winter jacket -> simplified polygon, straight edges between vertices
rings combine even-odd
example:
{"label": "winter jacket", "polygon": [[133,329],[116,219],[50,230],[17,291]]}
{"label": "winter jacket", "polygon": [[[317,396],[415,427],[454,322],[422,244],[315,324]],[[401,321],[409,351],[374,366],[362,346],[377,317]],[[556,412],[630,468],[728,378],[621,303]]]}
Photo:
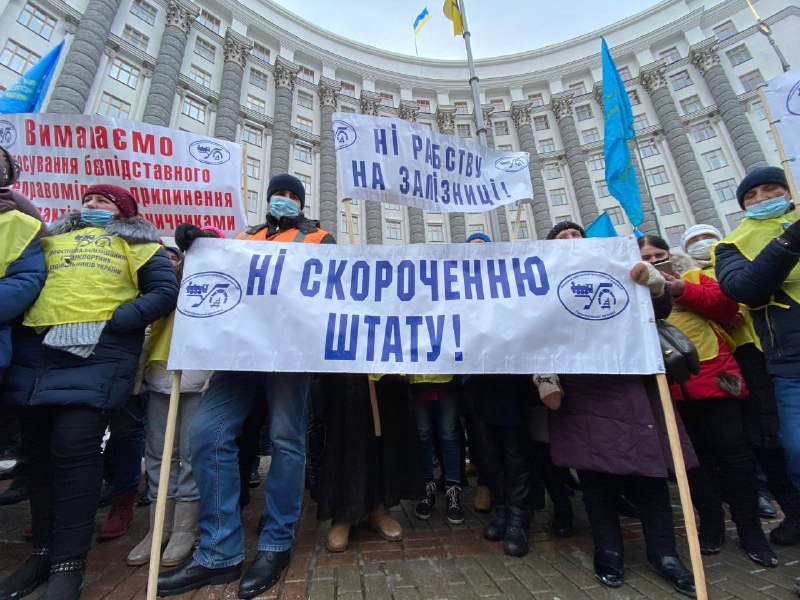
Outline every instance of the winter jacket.
{"label": "winter jacket", "polygon": [[319,228],[319,221],[308,219],[301,213],[297,218],[284,217],[279,220],[271,215],[267,216],[266,222],[252,227],[237,235],[236,239],[263,241],[296,242],[328,244],[336,244],[335,237],[325,230]]}
{"label": "winter jacket", "polygon": [[[172,265],[165,251],[161,247],[134,273],[139,295],[133,300],[118,306],[103,330],[92,354],[86,359],[59,349],[44,346],[43,341],[46,331],[37,332],[35,328],[22,325],[16,328],[13,336],[14,354],[7,375],[7,400],[12,404],[26,406],[51,405],[80,405],[106,409],[115,409],[122,406],[131,392],[136,374],[147,325],[170,313],[177,305],[178,285]],[[105,228],[107,235],[118,236],[131,245],[158,242],[159,238],[155,227],[143,218],[115,220]],[[51,229],[53,235],[70,234],[86,227],[77,214],[72,214],[56,222]]]}

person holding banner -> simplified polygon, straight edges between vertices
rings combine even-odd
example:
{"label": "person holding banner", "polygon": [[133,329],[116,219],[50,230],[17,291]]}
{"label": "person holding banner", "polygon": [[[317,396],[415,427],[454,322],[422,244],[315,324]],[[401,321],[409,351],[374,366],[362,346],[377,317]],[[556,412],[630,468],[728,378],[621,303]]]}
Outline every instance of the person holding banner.
{"label": "person holding banner", "polygon": [[80,212],[69,213],[50,227],[51,236],[42,239],[48,273],[45,285],[14,335],[14,354],[7,375],[7,401],[21,408],[23,450],[28,461],[34,553],[0,587],[4,597],[22,597],[49,579],[49,584],[42,598],[49,600],[70,600],[79,596],[92,536],[102,481],[101,443],[111,412],[123,406],[133,388],[146,326],[171,312],[177,303],[178,285],[170,262],[151,223],[138,215],[138,207],[132,195],[122,187],[101,184],[87,187]]}
{"label": "person holding banner", "polygon": [[[244,557],[244,535],[239,504],[240,480],[236,439],[242,432],[244,421],[258,403],[266,403],[268,407],[268,424],[273,447],[269,476],[265,489],[264,527],[260,533],[257,556],[242,578],[238,594],[240,598],[253,598],[276,584],[289,562],[294,539],[294,525],[299,518],[304,491],[305,454],[310,378],[309,373],[241,372],[217,372],[213,375],[190,429],[190,445],[194,471],[200,493],[199,525],[200,542],[192,558],[180,567],[161,573],[158,582],[158,594],[164,596],[177,595],[202,586],[232,582],[239,578]],[[318,222],[304,217],[305,188],[299,179],[289,174],[273,176],[268,185],[268,214],[265,222],[238,235],[237,239],[251,241],[318,243],[336,243],[332,234],[318,227]],[[176,231],[176,242],[185,252],[194,240],[204,235],[200,228],[183,223]],[[292,331],[276,332],[273,339],[263,342],[279,345],[281,336],[292,335]]]}

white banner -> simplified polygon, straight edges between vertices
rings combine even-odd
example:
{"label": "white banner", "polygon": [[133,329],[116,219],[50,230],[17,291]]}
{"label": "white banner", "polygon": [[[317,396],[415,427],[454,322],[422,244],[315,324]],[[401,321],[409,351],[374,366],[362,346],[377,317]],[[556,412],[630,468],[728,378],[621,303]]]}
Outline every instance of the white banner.
{"label": "white banner", "polygon": [[641,259],[635,241],[627,238],[476,244],[381,246],[348,246],[205,239],[196,240],[187,256],[169,360],[169,369],[241,371],[412,373],[599,373],[640,374],[664,371],[648,288],[634,284],[628,275],[630,267]]}
{"label": "white banner", "polygon": [[533,191],[528,167],[529,155],[525,152],[508,152],[482,146],[456,136],[437,134],[425,125],[392,118],[334,112],[332,124],[335,142],[340,197],[400,204],[438,212],[484,212],[519,200],[533,198]]}
{"label": "white banner", "polygon": [[764,90],[767,101],[791,169],[792,176],[796,184],[800,184],[800,69],[794,69],[770,80]]}
{"label": "white banner", "polygon": [[246,222],[241,196],[242,145],[208,137],[134,121],[114,119],[97,115],[66,115],[37,113],[0,115],[0,144],[15,156],[21,167],[20,180],[15,188],[34,202],[49,223],[68,212],[80,209],[84,188],[97,183],[116,184],[129,189],[137,200],[141,214],[153,222],[161,235],[171,236],[179,223],[188,222],[201,226],[214,225],[230,236],[244,229]]}

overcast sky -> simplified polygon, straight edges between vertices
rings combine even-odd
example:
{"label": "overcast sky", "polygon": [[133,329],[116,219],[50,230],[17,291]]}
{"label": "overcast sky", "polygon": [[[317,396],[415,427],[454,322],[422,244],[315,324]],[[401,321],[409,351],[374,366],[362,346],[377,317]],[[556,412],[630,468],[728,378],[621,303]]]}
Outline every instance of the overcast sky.
{"label": "overcast sky", "polygon": [[[464,0],[474,56],[480,58],[510,54],[543,47],[597,30],[656,4],[657,0],[504,0]],[[417,47],[420,57],[444,59],[461,59],[465,57],[464,41],[452,36],[452,23],[443,16],[441,0],[272,0],[302,18],[343,37],[394,52],[413,56],[415,52],[413,23],[418,14],[427,7],[431,17],[416,37]]]}

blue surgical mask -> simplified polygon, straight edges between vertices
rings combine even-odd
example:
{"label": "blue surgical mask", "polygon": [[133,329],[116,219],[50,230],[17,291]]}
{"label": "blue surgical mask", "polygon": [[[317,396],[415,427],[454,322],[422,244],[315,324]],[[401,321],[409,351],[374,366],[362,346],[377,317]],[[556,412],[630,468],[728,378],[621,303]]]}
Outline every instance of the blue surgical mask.
{"label": "blue surgical mask", "polygon": [[786,212],[789,206],[789,202],[784,196],[781,196],[760,202],[751,206],[746,209],[743,216],[745,217],[763,220],[769,219],[781,216]]}
{"label": "blue surgical mask", "polygon": [[285,217],[293,218],[299,216],[299,208],[295,202],[288,198],[281,196],[274,196],[269,203],[269,211],[272,216],[278,219]]}
{"label": "blue surgical mask", "polygon": [[114,212],[104,209],[81,208],[81,220],[90,226],[103,228],[111,222],[114,217]]}
{"label": "blue surgical mask", "polygon": [[715,239],[702,239],[690,245],[687,249],[687,254],[695,259],[702,260],[711,260],[711,247],[719,241]]}

